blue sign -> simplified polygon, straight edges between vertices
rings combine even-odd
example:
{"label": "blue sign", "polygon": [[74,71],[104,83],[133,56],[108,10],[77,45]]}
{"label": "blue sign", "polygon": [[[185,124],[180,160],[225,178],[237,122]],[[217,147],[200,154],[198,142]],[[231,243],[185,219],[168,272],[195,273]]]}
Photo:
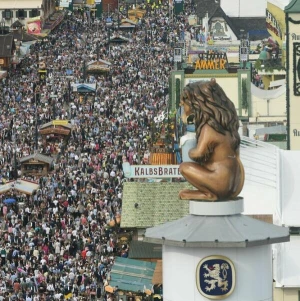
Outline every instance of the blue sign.
{"label": "blue sign", "polygon": [[197,287],[200,293],[205,297],[209,299],[217,300],[221,300],[231,295],[234,290],[235,286],[235,269],[233,263],[227,258],[223,256],[209,256],[202,259],[199,263],[197,267],[196,282],[197,280]]}

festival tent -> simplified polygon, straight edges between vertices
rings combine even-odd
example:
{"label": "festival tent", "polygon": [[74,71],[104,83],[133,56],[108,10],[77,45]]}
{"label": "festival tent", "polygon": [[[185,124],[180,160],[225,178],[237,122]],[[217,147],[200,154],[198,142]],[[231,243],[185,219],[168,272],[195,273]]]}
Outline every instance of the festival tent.
{"label": "festival tent", "polygon": [[21,193],[27,194],[28,195],[32,195],[34,191],[35,191],[39,188],[39,184],[31,181],[18,179],[19,180],[11,181],[10,181],[2,185],[0,185],[0,194],[3,194],[13,189]]}
{"label": "festival tent", "polygon": [[96,90],[96,84],[82,83],[80,84],[72,84],[72,90],[73,92],[84,93],[94,93]]}

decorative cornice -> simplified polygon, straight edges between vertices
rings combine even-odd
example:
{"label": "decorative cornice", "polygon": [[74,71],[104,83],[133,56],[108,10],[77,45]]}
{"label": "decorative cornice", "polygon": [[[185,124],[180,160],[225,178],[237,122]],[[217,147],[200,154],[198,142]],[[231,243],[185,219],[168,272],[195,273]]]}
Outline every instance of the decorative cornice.
{"label": "decorative cornice", "polygon": [[223,74],[216,73],[212,74],[187,74],[186,73],[185,78],[203,78],[201,77],[205,78],[210,77],[215,78],[224,77],[222,78],[227,77],[234,78],[238,77],[238,74],[237,73],[229,74]]}

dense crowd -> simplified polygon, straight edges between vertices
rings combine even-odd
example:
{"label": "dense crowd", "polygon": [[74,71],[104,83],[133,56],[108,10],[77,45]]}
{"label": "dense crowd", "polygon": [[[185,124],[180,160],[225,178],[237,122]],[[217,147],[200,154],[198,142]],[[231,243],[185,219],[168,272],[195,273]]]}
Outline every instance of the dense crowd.
{"label": "dense crowd", "polygon": [[[22,300],[31,301],[70,298],[76,300],[83,298],[114,300],[113,294],[105,293],[104,287],[109,283],[111,267],[116,256],[127,257],[129,246],[118,242],[118,237],[122,206],[122,185],[124,180],[121,163],[126,160],[133,164],[143,164],[147,162],[153,127],[153,118],[166,110],[168,99],[168,82],[170,71],[174,68],[173,49],[176,42],[192,35],[194,30],[188,23],[188,16],[193,10],[192,5],[186,2],[184,14],[170,18],[168,6],[147,7],[147,12],[132,32],[121,32],[116,24],[108,30],[105,18],[99,22],[88,15],[75,12],[65,17],[61,24],[44,39],[33,44],[30,52],[15,69],[11,69],[8,76],[2,83],[0,98],[1,113],[0,120],[0,184],[21,176],[18,160],[22,157],[38,152],[54,157],[54,167],[47,176],[26,178],[39,183],[39,189],[31,196],[17,194],[18,203],[8,205],[2,202],[9,194],[1,194],[0,253],[1,258],[0,281],[0,300]],[[67,146],[63,141],[44,143],[39,136],[37,148],[35,143],[36,127],[55,119],[69,119],[73,127]],[[92,74],[85,72],[89,63],[98,59],[111,62],[110,71],[104,74]],[[96,84],[96,92],[82,96],[69,90],[72,86],[83,82]],[[42,60],[50,73],[44,84],[38,82],[37,71]],[[120,35],[128,39],[129,43],[109,44],[107,40]],[[116,23],[117,15],[111,14]]]}

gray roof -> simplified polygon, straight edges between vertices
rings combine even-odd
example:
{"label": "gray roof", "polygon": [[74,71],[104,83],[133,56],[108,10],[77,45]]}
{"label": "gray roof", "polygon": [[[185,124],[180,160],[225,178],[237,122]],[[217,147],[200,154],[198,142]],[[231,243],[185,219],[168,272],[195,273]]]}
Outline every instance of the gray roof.
{"label": "gray roof", "polygon": [[0,35],[0,57],[11,57],[15,48],[14,40],[13,35],[9,34],[7,35]]}
{"label": "gray roof", "polygon": [[209,0],[199,0],[195,3],[197,3],[197,14],[201,19],[205,17],[206,13],[208,13],[209,18],[214,14],[216,10],[219,6],[219,3],[215,2],[217,1]]}
{"label": "gray roof", "polygon": [[21,158],[20,161],[22,163],[28,161],[32,159],[43,162],[47,163],[51,165],[54,159],[52,157],[48,156],[38,153],[34,154],[32,154],[28,156]]}
{"label": "gray roof", "polygon": [[162,257],[162,246],[161,244],[157,244],[149,243],[142,241],[131,241],[129,251],[129,253],[128,257],[134,259],[161,259]]}
{"label": "gray roof", "polygon": [[[238,33],[238,36],[240,31],[242,29],[243,29],[245,34],[249,33],[249,39],[253,41],[263,39],[269,37],[270,35],[267,30],[266,23],[266,17],[228,17],[229,21],[230,19],[230,24],[227,24],[231,27],[233,27],[234,31]],[[240,38],[239,35],[238,38]]]}
{"label": "gray roof", "polygon": [[144,241],[149,242],[181,247],[202,247],[229,248],[238,247],[243,248],[289,241],[289,228],[277,226],[254,219],[241,214],[236,215],[222,216],[205,216],[189,215],[175,221],[166,223],[146,230]]}
{"label": "gray roof", "polygon": [[227,16],[222,8],[218,2],[211,0],[197,0],[197,16],[202,20],[208,12],[209,24],[213,17],[222,17],[226,22],[238,39],[240,38],[240,29],[244,29],[244,33],[249,33],[250,40],[258,40],[263,39],[270,36],[267,30],[266,25],[266,17],[231,17]]}
{"label": "gray roof", "polygon": [[273,134],[287,134],[287,130],[286,126],[282,125],[279,125],[275,126],[267,127],[256,129],[255,131],[256,135]]}

